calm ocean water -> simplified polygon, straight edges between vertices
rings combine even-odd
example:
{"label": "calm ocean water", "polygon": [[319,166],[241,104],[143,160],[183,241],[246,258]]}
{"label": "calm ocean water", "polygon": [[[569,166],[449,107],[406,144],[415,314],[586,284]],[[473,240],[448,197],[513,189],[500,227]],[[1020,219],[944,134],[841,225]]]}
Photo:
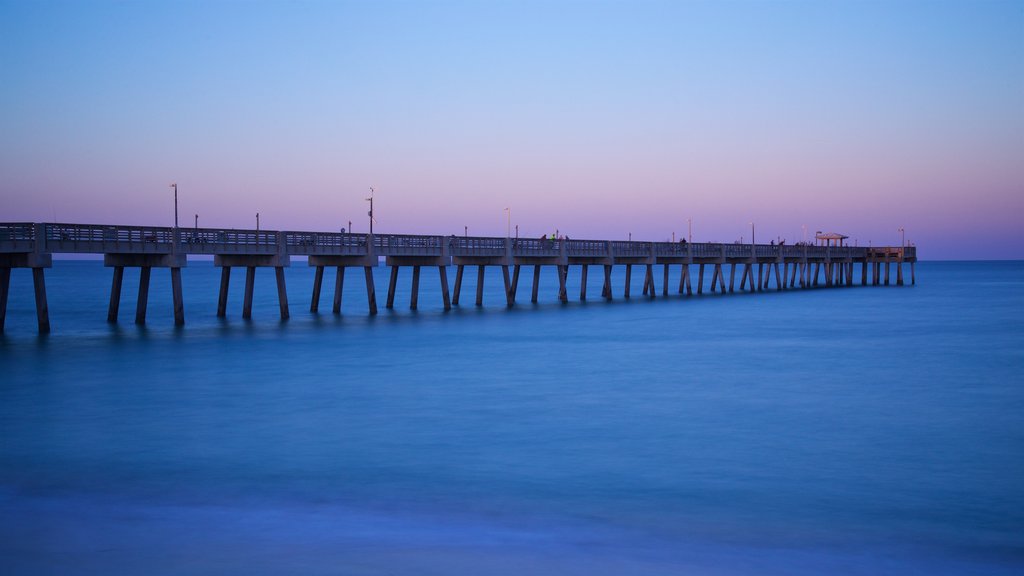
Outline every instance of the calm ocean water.
{"label": "calm ocean water", "polygon": [[[110,272],[98,262],[61,262],[46,271],[53,335],[37,337],[29,272],[14,271],[5,336],[0,336],[0,571],[4,574],[610,574],[783,575],[1021,574],[1024,561],[1024,263],[920,263],[916,285],[646,299],[640,296],[642,275],[634,273],[633,299],[622,300],[622,270],[617,270],[614,303],[600,300],[600,274],[592,270],[588,302],[557,303],[553,269],[543,270],[542,303],[529,304],[531,269],[524,267],[517,308],[505,309],[499,274],[489,271],[484,308],[473,307],[475,268],[467,271],[461,308],[444,313],[435,269],[423,269],[419,312],[408,311],[409,273],[403,270],[395,311],[385,311],[386,269],[376,270],[380,316],[368,318],[362,274],[348,273],[341,317],[330,314],[334,275],[328,273],[319,316],[308,313],[313,271],[298,262],[287,273],[292,319],[279,322],[272,271],[258,271],[253,321],[241,320],[243,274],[235,270],[228,319],[215,318],[218,271],[208,262],[191,263],[183,272],[187,326],[172,327],[169,272],[154,269],[147,327],[133,326],[138,272],[126,271],[119,326],[105,324]],[[572,270],[569,296],[578,296],[578,271]]]}

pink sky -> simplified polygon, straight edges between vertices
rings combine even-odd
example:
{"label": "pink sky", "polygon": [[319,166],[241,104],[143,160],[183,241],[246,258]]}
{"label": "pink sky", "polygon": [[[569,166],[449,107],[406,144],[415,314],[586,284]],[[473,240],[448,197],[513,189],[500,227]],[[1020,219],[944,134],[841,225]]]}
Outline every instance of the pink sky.
{"label": "pink sky", "polygon": [[468,4],[125,4],[10,5],[0,6],[1,79],[8,88],[0,96],[0,220],[173,224],[172,180],[179,183],[180,222],[212,227],[253,227],[259,211],[263,228],[336,230],[353,220],[355,231],[365,231],[368,187],[374,186],[378,232],[505,235],[507,206],[523,237],[561,231],[574,237],[661,240],[685,233],[690,218],[695,242],[748,240],[752,221],[759,239],[801,240],[802,229],[839,231],[864,244],[897,244],[901,226],[925,259],[1024,258],[1024,242],[1017,219],[1024,209],[1024,13],[1014,3],[790,3]]}

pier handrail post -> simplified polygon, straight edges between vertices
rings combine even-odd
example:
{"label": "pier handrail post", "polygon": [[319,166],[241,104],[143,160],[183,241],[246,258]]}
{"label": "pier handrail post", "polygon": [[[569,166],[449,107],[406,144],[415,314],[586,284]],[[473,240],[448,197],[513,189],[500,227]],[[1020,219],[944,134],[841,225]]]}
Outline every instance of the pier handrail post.
{"label": "pier handrail post", "polygon": [[33,225],[33,253],[37,256],[44,253],[47,239],[46,234],[46,229],[47,225],[44,223],[38,223]]}

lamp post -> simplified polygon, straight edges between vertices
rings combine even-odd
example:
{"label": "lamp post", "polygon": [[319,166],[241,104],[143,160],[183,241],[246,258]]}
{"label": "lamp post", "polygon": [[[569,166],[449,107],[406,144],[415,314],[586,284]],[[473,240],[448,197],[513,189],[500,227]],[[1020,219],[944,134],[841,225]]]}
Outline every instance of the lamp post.
{"label": "lamp post", "polygon": [[370,234],[373,235],[373,225],[374,221],[373,212],[373,204],[374,188],[370,187],[371,196],[365,200],[369,201],[370,208],[368,212],[369,220],[369,226]]}
{"label": "lamp post", "polygon": [[755,237],[755,224],[752,222],[750,222],[752,234],[751,236],[752,238],[752,245],[756,244]]}
{"label": "lamp post", "polygon": [[901,227],[897,229],[900,232],[901,236],[901,248],[905,248],[905,228]]}
{"label": "lamp post", "polygon": [[256,230],[257,234],[259,232],[260,222],[260,216],[258,212],[256,214]]}
{"label": "lamp post", "polygon": [[507,230],[506,237],[509,238],[511,237],[510,211],[510,206],[503,209],[506,213],[507,217]]}
{"label": "lamp post", "polygon": [[178,208],[177,189],[177,185],[175,181],[170,184],[174,191],[174,213],[175,217],[174,222],[174,227],[178,229]]}
{"label": "lamp post", "polygon": [[688,218],[688,237],[687,241],[692,244],[692,218]]}
{"label": "lamp post", "polygon": [[197,231],[198,228],[198,214],[195,214],[195,222],[194,226]]}

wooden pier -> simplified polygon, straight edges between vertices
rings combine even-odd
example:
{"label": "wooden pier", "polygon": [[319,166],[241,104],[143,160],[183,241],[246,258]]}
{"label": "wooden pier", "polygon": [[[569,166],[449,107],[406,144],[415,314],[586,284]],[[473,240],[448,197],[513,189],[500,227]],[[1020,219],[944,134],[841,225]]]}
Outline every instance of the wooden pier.
{"label": "wooden pier", "polygon": [[[135,323],[145,324],[151,268],[170,269],[175,324],[183,326],[185,319],[180,275],[190,255],[213,255],[215,266],[222,268],[217,315],[225,317],[232,267],[246,268],[242,316],[250,319],[256,268],[274,268],[282,320],[290,317],[284,271],[293,256],[308,257],[308,265],[315,268],[311,312],[318,312],[325,268],[336,268],[333,313],[339,313],[346,268],[363,268],[369,314],[377,314],[377,300],[372,271],[382,257],[391,270],[385,307],[393,309],[400,267],[412,268],[410,309],[417,309],[421,267],[437,267],[445,311],[459,305],[465,267],[477,267],[475,305],[483,306],[485,267],[501,266],[506,306],[515,306],[521,267],[533,266],[531,302],[537,302],[542,267],[552,267],[558,279],[558,300],[568,302],[568,279],[571,266],[580,268],[580,300],[587,300],[587,273],[591,266],[603,267],[602,298],[613,300],[612,267],[625,266],[623,297],[629,298],[633,266],[643,267],[643,296],[657,298],[656,266],[662,266],[662,296],[670,295],[670,268],[679,267],[678,294],[691,296],[694,292],[691,270],[696,267],[696,294],[705,292],[706,267],[711,269],[709,292],[730,293],[736,291],[736,271],[740,272],[739,291],[754,291],[855,285],[855,265],[860,265],[860,285],[889,285],[893,266],[896,285],[904,285],[903,263],[909,263],[910,282],[915,284],[916,247],[869,247],[543,239],[283,231],[150,227],[45,223],[0,223],[0,333],[4,326],[12,269],[25,268],[32,270],[39,333],[50,332],[44,269],[52,266],[52,254],[102,254],[105,266],[114,268],[107,321],[115,324],[118,320],[124,267],[141,268]],[[455,265],[456,275],[451,293],[446,271]]]}

